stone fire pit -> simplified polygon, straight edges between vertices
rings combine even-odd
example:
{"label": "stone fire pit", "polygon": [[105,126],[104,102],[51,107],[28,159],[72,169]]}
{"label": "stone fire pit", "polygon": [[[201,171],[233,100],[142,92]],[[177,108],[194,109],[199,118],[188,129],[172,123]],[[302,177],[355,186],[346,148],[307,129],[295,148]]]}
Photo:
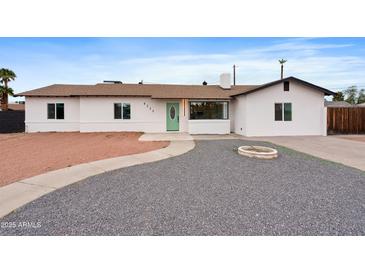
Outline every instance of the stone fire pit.
{"label": "stone fire pit", "polygon": [[267,147],[261,146],[240,146],[238,149],[238,153],[241,155],[249,157],[253,157],[261,159],[274,159],[278,157],[278,151],[275,149]]}

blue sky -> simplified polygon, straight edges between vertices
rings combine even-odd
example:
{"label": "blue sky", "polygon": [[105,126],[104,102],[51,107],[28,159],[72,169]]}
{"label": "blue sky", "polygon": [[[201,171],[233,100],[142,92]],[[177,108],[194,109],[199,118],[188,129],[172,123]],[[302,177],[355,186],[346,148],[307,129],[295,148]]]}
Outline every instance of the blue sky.
{"label": "blue sky", "polygon": [[279,79],[280,67],[277,60],[283,58],[288,60],[285,66],[285,76],[292,75],[336,91],[351,85],[365,86],[365,38],[0,38],[0,67],[5,67],[14,70],[18,77],[11,85],[16,92],[24,91],[56,83],[94,84],[106,80],[120,80],[124,82],[137,82],[143,79],[145,83],[166,83],[199,84],[205,80],[210,84],[217,84],[220,72],[231,72],[233,63],[237,65],[237,84],[258,84]]}

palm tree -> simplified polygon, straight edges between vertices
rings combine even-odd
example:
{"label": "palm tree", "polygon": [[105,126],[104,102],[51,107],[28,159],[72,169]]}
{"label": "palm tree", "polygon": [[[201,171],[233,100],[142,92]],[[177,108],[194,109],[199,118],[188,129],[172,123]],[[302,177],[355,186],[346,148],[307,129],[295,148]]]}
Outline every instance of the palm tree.
{"label": "palm tree", "polygon": [[15,80],[16,76],[16,74],[11,70],[5,68],[1,68],[3,69],[0,69],[0,83],[4,84],[3,85],[0,90],[1,100],[1,108],[3,111],[7,111],[8,109],[8,94],[13,95],[13,91],[12,89],[8,87],[8,83],[11,81]]}
{"label": "palm tree", "polygon": [[279,59],[281,60],[278,60],[281,65],[281,79],[283,79],[283,68],[284,64],[288,61],[284,59]]}
{"label": "palm tree", "polygon": [[4,86],[0,85],[0,94],[8,93],[6,94],[13,96],[14,96],[14,91],[13,89],[9,87],[6,89]]}

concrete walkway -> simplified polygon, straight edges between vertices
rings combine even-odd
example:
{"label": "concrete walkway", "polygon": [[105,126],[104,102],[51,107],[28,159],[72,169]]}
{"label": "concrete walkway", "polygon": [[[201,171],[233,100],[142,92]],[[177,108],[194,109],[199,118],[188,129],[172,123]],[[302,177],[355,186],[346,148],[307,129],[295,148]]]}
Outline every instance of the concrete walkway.
{"label": "concrete walkway", "polygon": [[140,137],[139,141],[164,141],[197,140],[233,140],[242,139],[240,140],[263,141],[268,142],[292,149],[317,157],[346,165],[365,171],[365,143],[357,140],[358,135],[356,136],[307,136],[263,137],[246,137],[235,134],[217,135],[219,134],[192,135],[185,133],[175,132],[177,133],[152,133],[144,134]]}
{"label": "concrete walkway", "polygon": [[179,141],[186,140],[184,141],[191,140],[226,140],[239,139],[243,136],[235,134],[198,134],[190,135],[189,133],[181,132],[169,132],[165,133],[146,133],[142,135],[139,139],[139,141]]}
{"label": "concrete walkway", "polygon": [[168,132],[166,133],[146,133],[140,136],[139,141],[189,141],[193,140],[192,136],[190,134],[182,132]]}
{"label": "concrete walkway", "polygon": [[271,142],[278,145],[283,146],[308,154],[324,159],[350,166],[365,171],[365,142],[361,142],[342,138],[334,136],[291,136],[289,137],[240,137],[244,140],[255,140]]}
{"label": "concrete walkway", "polygon": [[153,162],[165,159],[183,154],[193,149],[195,145],[194,141],[172,141],[168,147],[161,149],[144,153],[124,156],[91,162],[53,171],[36,176],[13,183],[0,188],[0,218],[1,218],[18,208],[46,194],[89,177],[106,172],[126,167]]}
{"label": "concrete walkway", "polygon": [[242,136],[237,134],[232,133],[230,134],[202,134],[192,135],[193,139],[196,140],[234,140],[241,139]]}

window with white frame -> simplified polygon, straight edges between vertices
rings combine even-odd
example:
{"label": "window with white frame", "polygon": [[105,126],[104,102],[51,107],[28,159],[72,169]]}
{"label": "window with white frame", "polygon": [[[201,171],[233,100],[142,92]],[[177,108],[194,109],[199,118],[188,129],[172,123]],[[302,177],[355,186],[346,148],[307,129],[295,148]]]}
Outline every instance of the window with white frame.
{"label": "window with white frame", "polygon": [[47,106],[47,119],[64,119],[64,103],[48,103]]}
{"label": "window with white frame", "polygon": [[219,119],[224,120],[229,119],[228,115],[229,111],[228,112],[229,103],[226,101],[191,101],[190,104],[190,120],[200,120]]}
{"label": "window with white frame", "polygon": [[114,119],[120,119],[127,120],[131,119],[131,107],[129,103],[114,103]]}
{"label": "window with white frame", "polygon": [[275,103],[274,111],[275,113],[275,121],[292,121],[292,103]]}

